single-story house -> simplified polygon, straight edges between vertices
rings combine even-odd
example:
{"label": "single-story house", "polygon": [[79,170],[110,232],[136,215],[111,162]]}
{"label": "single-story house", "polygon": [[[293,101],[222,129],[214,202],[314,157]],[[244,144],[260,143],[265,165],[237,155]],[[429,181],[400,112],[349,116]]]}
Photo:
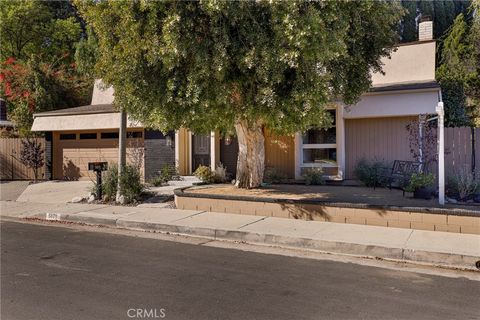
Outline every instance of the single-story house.
{"label": "single-story house", "polygon": [[[94,84],[91,105],[82,106],[39,113],[34,114],[34,122],[31,131],[42,131],[46,133],[46,149],[47,169],[46,177],[53,179],[77,180],[94,179],[94,173],[88,170],[88,163],[100,161],[109,162],[118,162],[118,144],[120,117],[113,105],[114,93],[113,88],[105,88],[99,79]],[[159,131],[145,129],[140,123],[127,118],[127,161],[140,167],[144,178],[149,179],[165,165],[175,165],[174,132],[165,135]]]}
{"label": "single-story house", "polygon": [[[419,24],[419,41],[401,44],[390,58],[384,58],[383,74],[372,73],[372,88],[354,105],[346,105],[340,102],[330,111],[335,120],[333,127],[327,130],[311,130],[291,136],[274,136],[265,131],[266,167],[273,167],[291,179],[300,179],[305,168],[322,167],[331,180],[352,179],[356,163],[362,158],[390,160],[411,160],[408,134],[405,125],[423,114],[435,114],[437,105],[441,98],[440,88],[435,79],[435,59],[436,43],[433,39],[432,22],[426,21]],[[45,131],[51,151],[51,177],[55,179],[71,178],[76,179],[91,177],[87,167],[89,161],[117,161],[119,116],[113,107],[113,88],[103,89],[98,79],[95,84],[91,105],[35,114],[32,131]],[[135,149],[134,145],[143,148],[143,172],[146,179],[155,174],[163,164],[175,164],[182,175],[191,175],[199,165],[208,165],[214,168],[221,162],[233,176],[236,170],[238,143],[234,137],[222,137],[217,131],[207,135],[196,134],[184,128],[168,135],[144,129],[141,124],[128,120],[128,149]]]}

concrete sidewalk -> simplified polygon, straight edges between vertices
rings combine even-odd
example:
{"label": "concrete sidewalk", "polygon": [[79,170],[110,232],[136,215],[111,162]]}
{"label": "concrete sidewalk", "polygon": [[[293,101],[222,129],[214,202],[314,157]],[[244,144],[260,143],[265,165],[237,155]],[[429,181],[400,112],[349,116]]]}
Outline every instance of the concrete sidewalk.
{"label": "concrete sidewalk", "polygon": [[476,262],[480,260],[480,236],[476,235],[371,226],[310,221],[198,211],[160,208],[129,207],[83,204],[53,204],[22,202],[0,201],[0,212],[2,217],[19,218],[34,218],[82,223],[128,229],[174,233],[205,237],[218,240],[240,241],[249,243],[317,250],[325,252],[382,258],[431,264],[448,267],[476,270]]}

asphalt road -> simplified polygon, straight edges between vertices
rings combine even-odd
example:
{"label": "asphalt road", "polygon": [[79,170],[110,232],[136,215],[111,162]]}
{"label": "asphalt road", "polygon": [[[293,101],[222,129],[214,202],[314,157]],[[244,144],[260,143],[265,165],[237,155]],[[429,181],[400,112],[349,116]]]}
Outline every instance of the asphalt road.
{"label": "asphalt road", "polygon": [[462,278],[451,278],[324,260],[315,260],[210,247],[74,229],[8,222],[1,222],[1,319],[151,319],[164,317],[168,319],[401,319],[480,319],[480,283]]}

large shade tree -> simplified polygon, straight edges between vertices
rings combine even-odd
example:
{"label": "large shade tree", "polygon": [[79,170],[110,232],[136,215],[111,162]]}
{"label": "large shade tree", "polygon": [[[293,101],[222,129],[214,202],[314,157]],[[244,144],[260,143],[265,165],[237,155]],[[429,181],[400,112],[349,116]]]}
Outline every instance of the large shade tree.
{"label": "large shade tree", "polygon": [[371,85],[370,71],[381,71],[380,57],[389,55],[397,38],[396,29],[402,10],[396,2],[378,1],[204,1],[200,2],[126,1],[80,1],[74,2],[82,15],[93,28],[98,38],[96,72],[106,83],[116,88],[115,102],[133,116],[146,124],[163,130],[187,127],[196,132],[206,132],[212,130],[235,130],[239,143],[239,155],[237,169],[237,186],[251,188],[261,185],[264,168],[264,133],[265,127],[278,134],[290,134],[314,127],[328,127],[332,122],[324,107],[341,100],[348,104],[354,103]]}

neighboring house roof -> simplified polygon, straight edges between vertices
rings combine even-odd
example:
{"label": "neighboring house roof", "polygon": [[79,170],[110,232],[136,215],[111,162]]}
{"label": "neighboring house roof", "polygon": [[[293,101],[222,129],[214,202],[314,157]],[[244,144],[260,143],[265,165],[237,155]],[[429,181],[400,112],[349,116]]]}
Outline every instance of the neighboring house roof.
{"label": "neighboring house roof", "polygon": [[87,114],[106,113],[112,113],[119,112],[115,108],[113,104],[100,104],[96,105],[89,105],[77,107],[61,109],[57,110],[43,112],[34,114],[34,117],[50,116],[73,115]]}
{"label": "neighboring house roof", "polygon": [[439,84],[435,81],[424,81],[422,82],[412,82],[396,83],[381,85],[375,85],[370,88],[369,92],[380,92],[397,91],[409,90],[432,89],[438,89],[440,88]]}

